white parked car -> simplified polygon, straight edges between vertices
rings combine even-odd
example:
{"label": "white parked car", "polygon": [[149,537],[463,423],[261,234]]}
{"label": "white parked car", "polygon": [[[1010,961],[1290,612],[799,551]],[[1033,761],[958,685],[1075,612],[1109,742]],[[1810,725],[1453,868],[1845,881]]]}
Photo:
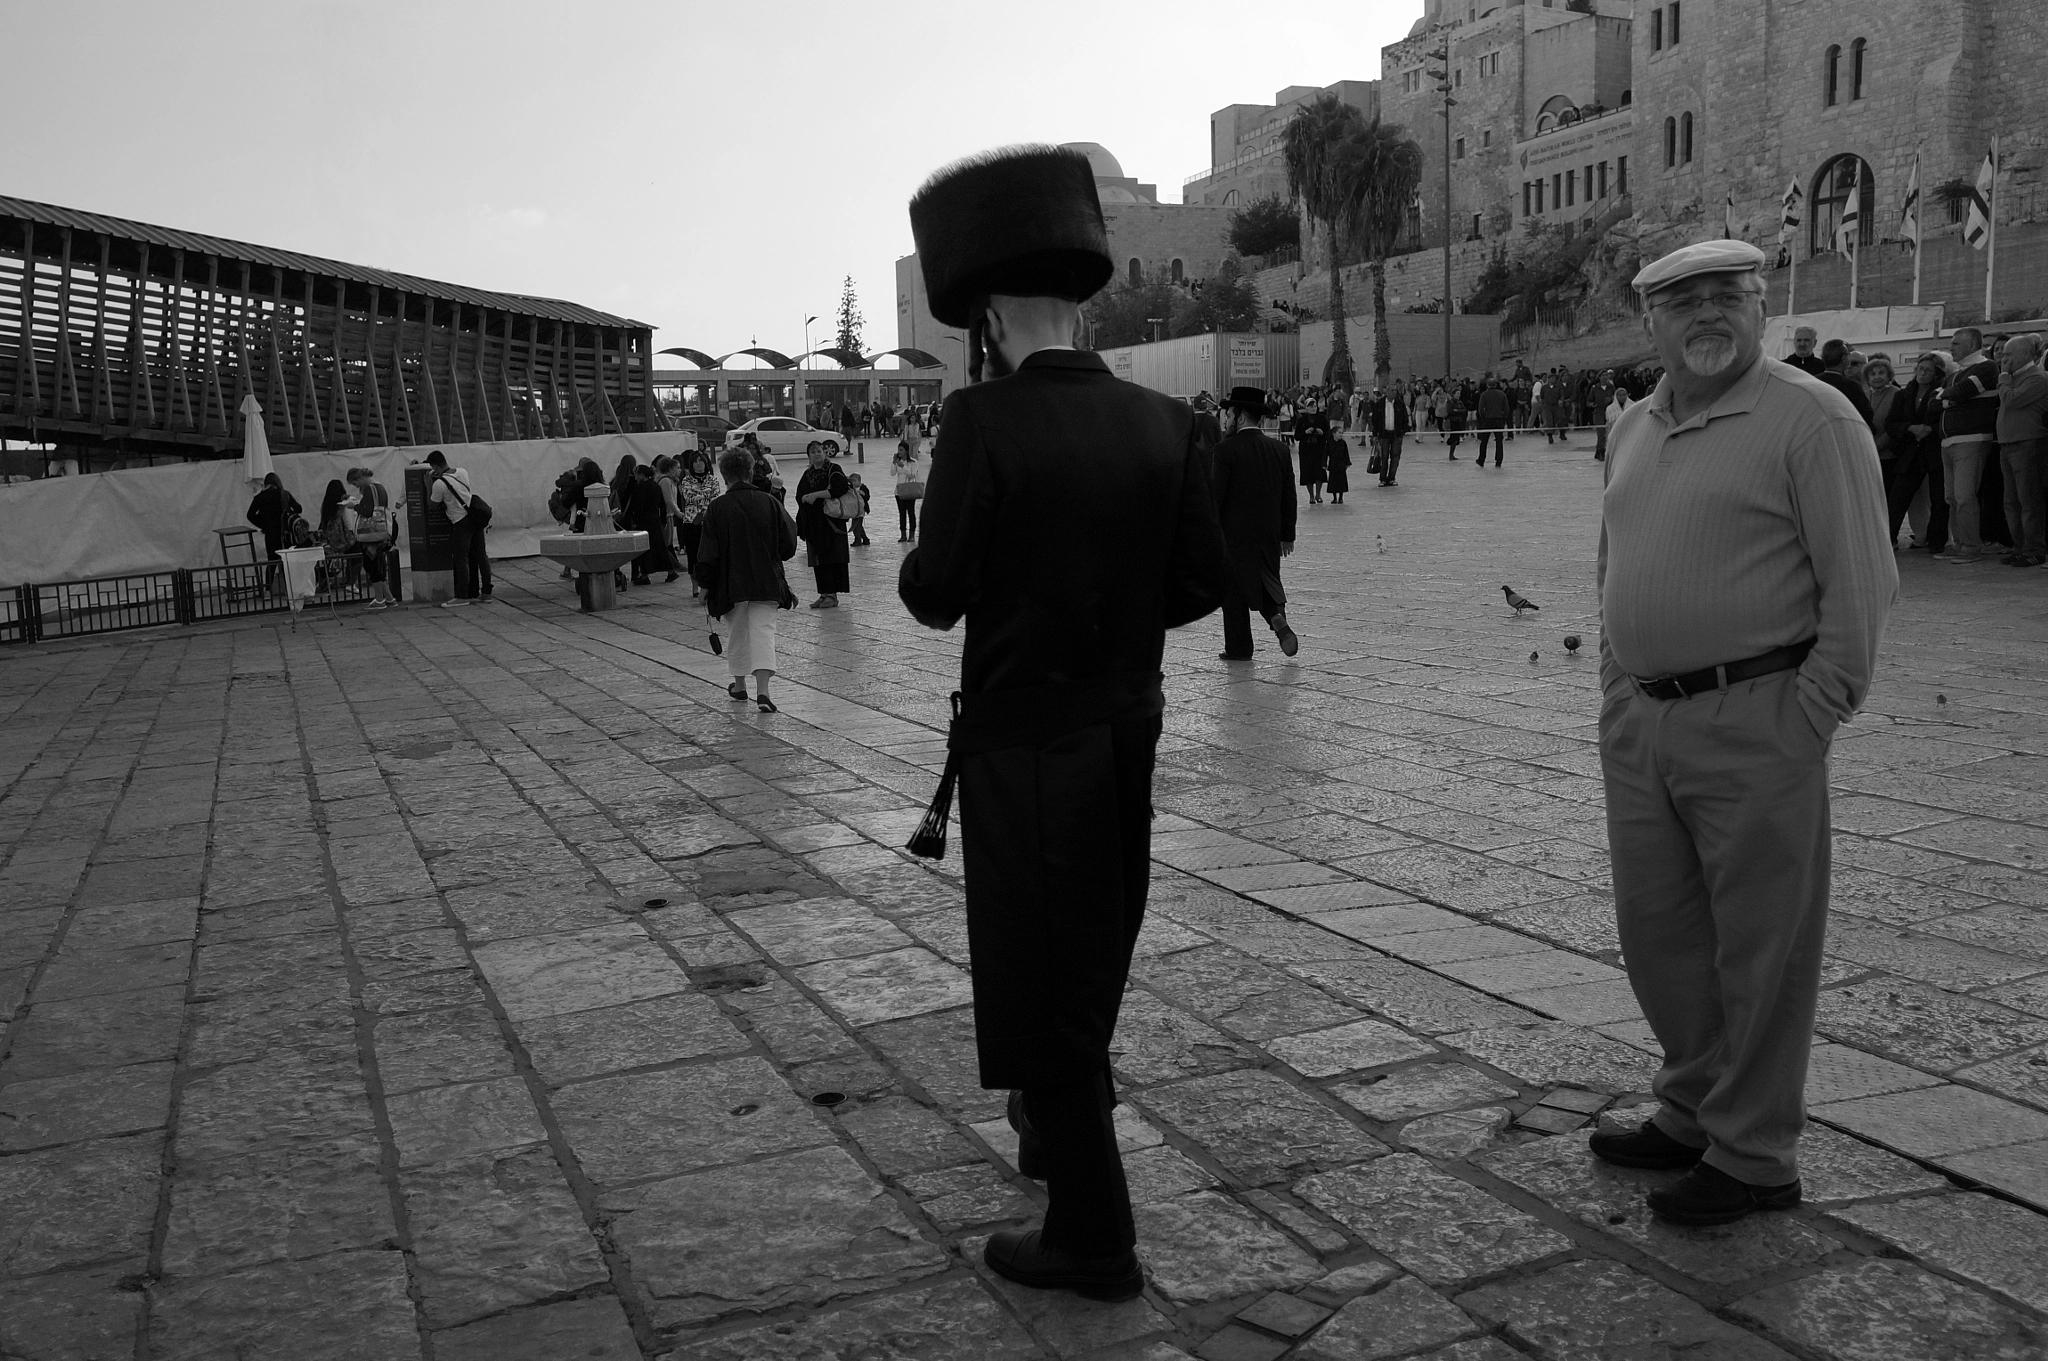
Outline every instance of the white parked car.
{"label": "white parked car", "polygon": [[813,447],[821,447],[828,457],[837,458],[844,450],[842,437],[838,431],[819,429],[793,417],[769,416],[752,419],[726,432],[726,448],[738,445],[751,433],[772,456],[806,456]]}

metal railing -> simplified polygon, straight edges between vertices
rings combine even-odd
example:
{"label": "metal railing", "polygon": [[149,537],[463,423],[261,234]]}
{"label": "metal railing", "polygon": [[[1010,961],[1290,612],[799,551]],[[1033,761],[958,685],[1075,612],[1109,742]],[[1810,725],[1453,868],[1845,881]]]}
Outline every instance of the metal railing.
{"label": "metal railing", "polygon": [[[261,563],[132,574],[66,582],[26,584],[0,592],[0,643],[25,643],[167,625],[189,625],[207,621],[287,610],[281,563]],[[369,593],[358,560],[333,557],[323,564],[323,589],[314,604],[353,603],[367,600]]]}

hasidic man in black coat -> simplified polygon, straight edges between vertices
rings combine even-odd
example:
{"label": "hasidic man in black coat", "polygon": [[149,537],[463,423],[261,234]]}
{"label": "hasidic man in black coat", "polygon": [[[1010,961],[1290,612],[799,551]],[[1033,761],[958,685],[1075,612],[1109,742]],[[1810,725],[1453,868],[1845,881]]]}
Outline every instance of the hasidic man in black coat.
{"label": "hasidic man in black coat", "polygon": [[[1046,146],[993,151],[937,172],[912,199],[909,213],[934,318],[968,331],[971,385],[947,397],[927,484],[922,539],[900,569],[899,595],[917,620],[940,629],[967,619],[958,709],[949,737],[948,781],[958,778],[980,1083],[1011,1091],[1023,1173],[1046,1180],[1050,1203],[1042,1229],[996,1232],[984,1252],[989,1267],[1012,1281],[1112,1300],[1134,1298],[1143,1288],[1130,1203],[1111,1118],[1114,1099],[1108,1052],[1149,887],[1150,784],[1164,707],[1160,680],[1165,631],[1208,615],[1222,599],[1226,571],[1207,467],[1187,406],[1115,378],[1098,356],[1073,349],[1080,304],[1113,275],[1092,171],[1084,155]],[[951,784],[943,783],[927,827],[937,827]],[[942,854],[921,832],[912,849]]]}
{"label": "hasidic man in black coat", "polygon": [[1258,429],[1264,406],[1264,392],[1252,386],[1231,389],[1227,414],[1229,433],[1212,451],[1214,493],[1229,561],[1229,585],[1223,600],[1224,649],[1219,658],[1226,661],[1250,660],[1254,652],[1249,613],[1255,608],[1274,631],[1285,656],[1297,654],[1300,644],[1285,615],[1286,596],[1280,578],[1280,559],[1292,553],[1296,534],[1297,502],[1290,460],[1285,446]]}

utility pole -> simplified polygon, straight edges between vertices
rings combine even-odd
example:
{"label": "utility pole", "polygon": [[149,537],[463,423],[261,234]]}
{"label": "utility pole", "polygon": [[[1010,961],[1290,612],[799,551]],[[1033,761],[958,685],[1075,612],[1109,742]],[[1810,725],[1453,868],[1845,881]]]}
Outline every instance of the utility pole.
{"label": "utility pole", "polygon": [[1448,382],[1452,374],[1452,236],[1451,111],[1457,102],[1452,96],[1453,85],[1450,74],[1449,53],[1450,36],[1447,32],[1438,47],[1427,53],[1426,58],[1441,64],[1440,68],[1428,70],[1443,101],[1444,145],[1444,181],[1442,205],[1443,294],[1441,302],[1443,317],[1443,350],[1444,376]]}

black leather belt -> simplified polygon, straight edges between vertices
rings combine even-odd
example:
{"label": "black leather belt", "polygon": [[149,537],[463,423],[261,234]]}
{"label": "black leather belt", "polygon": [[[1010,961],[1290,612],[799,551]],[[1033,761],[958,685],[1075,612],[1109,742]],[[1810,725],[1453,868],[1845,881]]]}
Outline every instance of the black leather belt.
{"label": "black leather belt", "polygon": [[1817,639],[1809,639],[1740,661],[1681,675],[1669,675],[1651,678],[1632,677],[1639,690],[1649,698],[1675,700],[1718,689],[1743,681],[1798,667],[1810,652]]}

